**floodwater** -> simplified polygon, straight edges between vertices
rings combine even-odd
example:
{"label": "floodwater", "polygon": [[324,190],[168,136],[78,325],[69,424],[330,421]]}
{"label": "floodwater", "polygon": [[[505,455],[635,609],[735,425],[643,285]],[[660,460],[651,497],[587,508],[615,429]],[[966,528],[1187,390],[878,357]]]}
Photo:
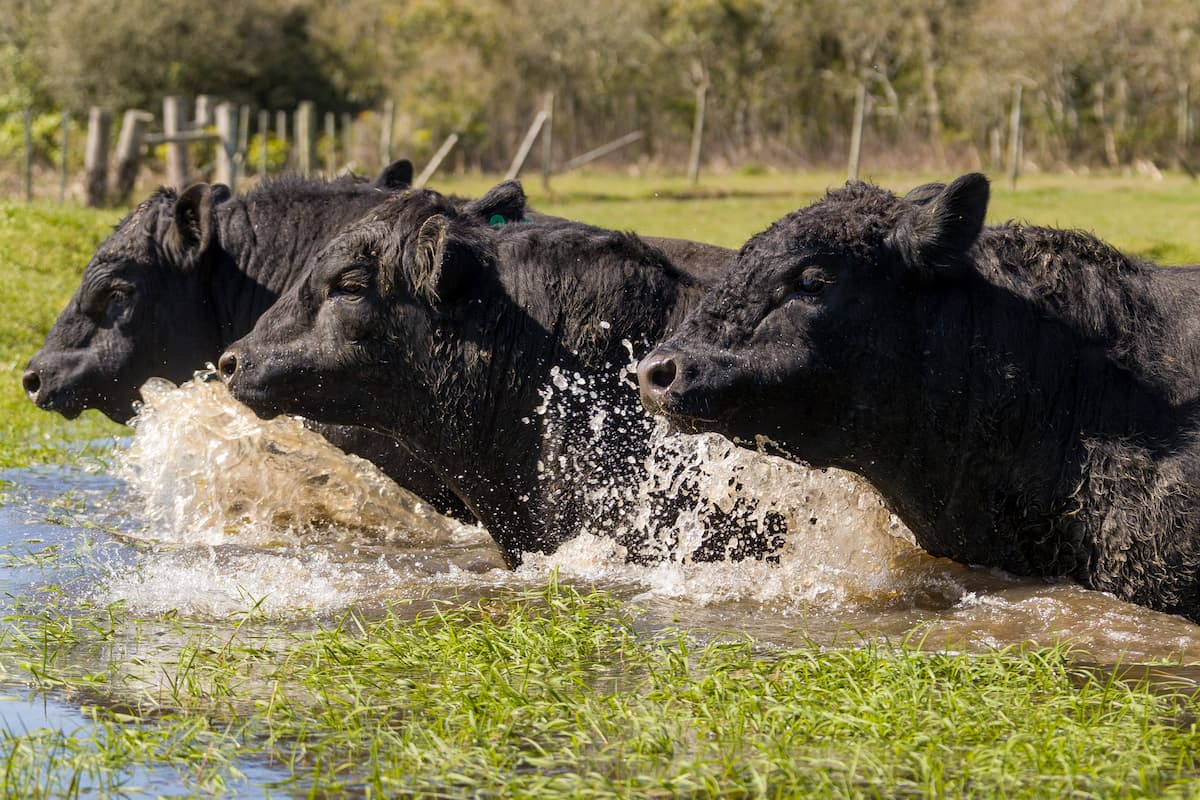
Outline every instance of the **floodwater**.
{"label": "floodwater", "polygon": [[[679,436],[655,427],[650,480],[662,483],[687,473],[709,507],[728,509],[736,493],[746,519],[787,524],[781,545],[769,560],[694,563],[688,548],[699,544],[705,505],[682,517],[675,532],[645,531],[664,540],[665,561],[649,566],[630,565],[611,537],[586,532],[551,556],[531,555],[518,571],[507,571],[485,530],[441,517],[362,460],[344,455],[294,419],[259,420],[232,400],[220,383],[192,381],[177,389],[164,381],[147,384],[135,434],[112,470],[56,469],[9,470],[0,477],[14,484],[9,504],[0,507],[0,546],[78,552],[87,540],[86,570],[75,570],[66,591],[103,603],[121,600],[137,616],[172,612],[203,619],[238,613],[257,603],[259,611],[280,619],[307,619],[354,607],[370,610],[395,600],[462,600],[543,586],[554,571],[564,583],[605,589],[633,606],[648,629],[671,624],[712,636],[747,635],[767,645],[850,644],[866,638],[919,641],[929,648],[981,651],[1013,644],[1070,642],[1096,664],[1200,659],[1200,626],[1061,581],[1030,580],[930,557],[913,545],[911,535],[862,481],[838,470],[811,470],[730,446],[716,436]],[[0,593],[16,595],[55,580],[54,567],[12,566],[0,572]]]}
{"label": "floodwater", "polygon": [[[684,480],[697,500],[671,531],[642,531],[659,540],[665,560],[649,566],[630,565],[611,536],[586,531],[552,556],[532,555],[517,571],[507,571],[485,530],[441,517],[360,459],[344,455],[294,419],[259,420],[229,397],[222,384],[197,380],[176,388],[164,382],[148,383],[134,435],[105,466],[0,470],[0,606],[45,593],[104,604],[120,600],[136,618],[163,615],[219,625],[251,608],[283,622],[324,618],[350,608],[371,611],[400,599],[414,612],[440,599],[456,603],[544,587],[551,575],[581,588],[600,587],[627,602],[646,632],[682,627],[704,638],[748,636],[764,646],[855,645],[867,639],[976,652],[1018,643],[1072,643],[1084,662],[1102,665],[1200,661],[1200,626],[1061,581],[1028,580],[930,557],[914,546],[910,534],[865,484],[845,472],[815,471],[733,447],[716,436],[676,436],[647,421],[654,446],[644,489],[670,490]],[[11,737],[42,729],[87,732],[89,721],[69,701],[0,683],[0,728]],[[770,559],[698,563],[692,559],[707,522],[734,514],[744,523],[784,531]],[[131,780],[157,795],[180,792],[180,775],[164,769],[138,772]],[[287,778],[280,766],[239,764],[256,786]],[[597,503],[641,502],[641,491],[596,491]],[[1174,666],[1154,671],[1159,678],[1192,680],[1194,667]],[[547,414],[555,400],[547,391]]]}

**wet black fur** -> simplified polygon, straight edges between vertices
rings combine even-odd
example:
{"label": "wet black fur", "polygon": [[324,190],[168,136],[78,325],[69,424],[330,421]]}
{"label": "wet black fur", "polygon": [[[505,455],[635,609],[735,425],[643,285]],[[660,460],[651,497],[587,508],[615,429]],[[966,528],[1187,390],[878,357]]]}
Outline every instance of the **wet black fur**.
{"label": "wet black fur", "polygon": [[[1011,224],[981,228],[988,188],[981,176],[964,176],[949,186],[922,187],[903,199],[866,184],[852,184],[783,219],[745,244],[728,276],[654,354],[671,361],[678,374],[667,390],[648,390],[649,402],[687,426],[716,430],[753,446],[756,434],[767,449],[800,460],[852,469],[875,484],[929,552],[1030,575],[1066,576],[1134,602],[1200,619],[1200,446],[1197,441],[1200,388],[1200,271],[1194,268],[1162,268],[1125,255],[1088,233]],[[796,291],[796,277],[816,267],[831,276],[829,288],[815,296]]]}
{"label": "wet black fur", "polygon": [[[206,363],[215,361],[228,344],[246,333],[281,294],[308,274],[321,247],[342,229],[402,187],[411,176],[411,164],[399,160],[372,182],[347,176],[331,181],[291,176],[266,180],[244,195],[231,197],[224,186],[195,185],[180,196],[170,188],[159,189],[132,211],[100,246],[82,274],[81,285],[50,331],[41,350],[31,359],[25,377],[31,396],[40,407],[73,417],[92,406],[119,422],[129,418],[140,385],[154,375],[181,382]],[[320,428],[321,432],[342,448],[374,462],[397,481],[444,510],[463,516],[467,513],[454,495],[390,437],[360,428]],[[113,286],[130,288],[127,300],[110,300]]]}
{"label": "wet black fur", "polygon": [[[393,198],[332,243],[311,279],[281,300],[247,337],[230,348],[239,366],[229,382],[235,396],[267,413],[289,410],[332,422],[351,422],[390,429],[464,499],[497,541],[509,563],[516,565],[524,552],[549,551],[584,529],[603,534],[619,527],[620,507],[586,502],[587,491],[622,481],[634,486],[648,447],[633,383],[619,375],[631,358],[623,339],[639,354],[672,328],[700,293],[702,275],[680,272],[664,250],[673,246],[702,260],[701,274],[718,274],[733,254],[721,248],[667,241],[663,248],[632,235],[554,219],[488,226],[493,209],[522,197],[518,184],[503,184],[465,210],[432,191],[414,192]],[[552,404],[556,413],[539,414],[554,369],[589,377],[598,396]],[[600,408],[618,422],[593,437],[588,421]]]}

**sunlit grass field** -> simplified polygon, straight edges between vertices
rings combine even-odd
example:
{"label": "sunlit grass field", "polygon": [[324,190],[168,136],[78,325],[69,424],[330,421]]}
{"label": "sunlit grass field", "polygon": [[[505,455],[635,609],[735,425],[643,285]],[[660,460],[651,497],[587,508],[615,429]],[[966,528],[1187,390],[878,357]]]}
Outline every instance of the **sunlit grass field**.
{"label": "sunlit grass field", "polygon": [[[0,719],[0,797],[61,797],[135,794],[139,768],[177,772],[181,794],[262,796],[811,797],[1193,797],[1199,793],[1200,706],[1191,684],[1151,684],[1081,667],[1067,649],[1014,650],[984,655],[922,653],[906,645],[776,651],[744,639],[714,640],[685,631],[647,633],[636,626],[636,612],[604,595],[551,584],[544,593],[449,607],[422,615],[353,612],[301,626],[265,619],[252,606],[234,619],[131,618],[121,607],[94,607],[56,600],[53,592],[14,601],[0,637],[0,691],[33,691],[83,710],[91,722],[77,729],[32,729]],[[0,213],[0,467],[76,459],[79,445],[129,433],[92,411],[73,423],[37,410],[22,395],[20,373],[74,289],[90,254],[124,212],[3,202]],[[549,193],[535,174],[525,181],[534,208],[594,224],[734,246],[843,181],[837,174],[705,176],[695,188],[682,179],[576,175],[556,177]],[[1014,194],[995,186],[990,218],[1087,229],[1122,248],[1167,264],[1200,262],[1200,184],[1169,174],[1162,182],[1118,177],[1030,176]],[[496,177],[435,179],[433,187],[468,196],[484,191]],[[0,568],[63,557],[29,546],[0,554]],[[899,192],[949,175],[866,175]],[[274,786],[255,781],[251,767],[269,769]]]}

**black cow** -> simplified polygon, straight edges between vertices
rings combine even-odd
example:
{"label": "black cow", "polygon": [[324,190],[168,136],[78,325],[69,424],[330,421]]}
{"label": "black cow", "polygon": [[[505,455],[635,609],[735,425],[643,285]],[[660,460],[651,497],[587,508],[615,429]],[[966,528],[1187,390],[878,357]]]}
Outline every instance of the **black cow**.
{"label": "black cow", "polygon": [[1200,271],[1194,268],[1159,268],[1126,256],[1086,233],[1013,225],[983,227],[989,192],[986,178],[976,174],[915,189],[905,198],[856,182],[781,220],[745,244],[729,272],[672,336],[639,364],[643,403],[688,429],[718,431],[741,443],[805,462],[854,470],[872,482],[930,553],[1028,575],[1066,576],[1134,602],[1200,620],[1200,460],[1197,399],[1200,392]]}
{"label": "black cow", "polygon": [[[223,185],[195,184],[178,196],[172,189],[160,189],[123,219],[86,266],[79,289],[61,314],[22,378],[26,393],[39,407],[74,418],[87,408],[96,408],[120,423],[130,418],[140,385],[154,375],[181,382],[207,361],[216,361],[226,345],[248,332],[272,302],[311,269],[314,256],[338,231],[411,182],[412,164],[404,159],[390,165],[372,182],[345,177],[332,181],[291,177],[265,182],[243,196],[233,197]],[[391,438],[359,427],[318,427],[335,445],[373,461],[391,477],[442,510],[462,517],[467,513],[455,495]]]}
{"label": "black cow", "polygon": [[[435,191],[416,191],[391,199],[330,244],[313,273],[265,314],[252,333],[228,349],[218,364],[235,397],[262,413],[294,412],[322,421],[365,425],[393,432],[463,498],[498,543],[509,565],[518,565],[524,552],[548,552],[581,531],[611,532],[622,513],[620,498],[595,499],[595,494],[615,486],[632,487],[642,475],[649,442],[634,386],[621,376],[634,351],[644,352],[673,326],[703,289],[702,280],[721,271],[733,254],[722,248],[687,245],[701,264],[692,275],[678,271],[661,249],[634,236],[559,220],[489,226],[479,219],[521,219],[525,198],[518,183],[500,184],[479,201],[482,213],[468,216]],[[546,402],[547,387],[559,394]]]}

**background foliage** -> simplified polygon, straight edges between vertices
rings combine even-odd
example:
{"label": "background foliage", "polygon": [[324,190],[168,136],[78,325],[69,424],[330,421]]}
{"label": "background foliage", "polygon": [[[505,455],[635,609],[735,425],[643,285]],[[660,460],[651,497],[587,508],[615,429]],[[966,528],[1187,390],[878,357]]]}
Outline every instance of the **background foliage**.
{"label": "background foliage", "polygon": [[1145,159],[1188,168],[1196,147],[1193,87],[1200,75],[1200,5],[1188,0],[1109,0],[1085,4],[1052,0],[613,0],[603,3],[563,3],[553,0],[227,0],[0,0],[0,115],[26,106],[82,113],[89,106],[158,108],[163,94],[211,94],[263,108],[287,109],[308,98],[324,110],[359,111],[395,100],[409,145],[431,149],[451,130],[462,134],[462,165],[491,169],[504,166],[545,92],[556,94],[555,147],[563,158],[637,128],[645,133],[642,158],[678,165],[685,159],[697,87],[708,89],[706,156],[711,165],[842,163],[858,84],[865,84],[869,97],[868,151],[887,166],[991,165],[1003,151],[1013,86],[1023,85],[1026,123],[1025,154],[1035,164],[1121,166]]}

